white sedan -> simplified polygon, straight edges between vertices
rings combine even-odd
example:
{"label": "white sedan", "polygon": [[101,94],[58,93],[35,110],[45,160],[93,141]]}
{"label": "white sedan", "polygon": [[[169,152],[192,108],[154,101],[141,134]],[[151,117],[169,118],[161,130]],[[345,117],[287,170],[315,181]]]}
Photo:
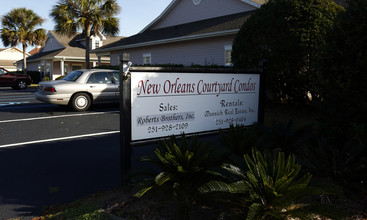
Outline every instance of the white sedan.
{"label": "white sedan", "polygon": [[115,102],[119,102],[120,93],[119,92],[119,70],[90,69],[86,70],[77,70],[70,73],[61,80],[44,82],[40,82],[38,90],[35,94],[36,99],[48,103],[60,105],[70,105],[75,111],[85,111],[90,107],[92,103]]}

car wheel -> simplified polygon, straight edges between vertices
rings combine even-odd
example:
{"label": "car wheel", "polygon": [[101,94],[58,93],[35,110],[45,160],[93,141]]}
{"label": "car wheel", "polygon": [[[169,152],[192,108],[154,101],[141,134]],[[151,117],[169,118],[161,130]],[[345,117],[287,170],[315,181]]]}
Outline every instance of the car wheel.
{"label": "car wheel", "polygon": [[17,80],[15,87],[12,88],[19,89],[26,89],[27,88],[27,84],[25,80],[19,80],[18,82]]}
{"label": "car wheel", "polygon": [[77,93],[72,97],[71,102],[70,104],[73,109],[77,111],[85,111],[90,107],[91,103],[91,99],[88,94],[84,93]]}

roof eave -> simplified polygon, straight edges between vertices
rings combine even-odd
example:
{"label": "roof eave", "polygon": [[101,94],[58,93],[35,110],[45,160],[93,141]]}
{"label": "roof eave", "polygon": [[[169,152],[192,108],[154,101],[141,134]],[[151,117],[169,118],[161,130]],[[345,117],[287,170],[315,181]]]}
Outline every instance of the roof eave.
{"label": "roof eave", "polygon": [[[139,34],[142,33],[148,29],[165,16],[167,12],[171,10],[173,5],[178,2],[177,0],[173,0],[165,9],[160,15],[151,22],[144,28],[139,32]],[[260,8],[261,6],[261,4],[254,2],[250,0],[241,0],[241,1],[246,3],[257,8]]]}
{"label": "roof eave", "polygon": [[126,45],[113,47],[110,48],[96,49],[90,52],[95,53],[97,54],[102,53],[119,50],[125,49],[129,49],[134,48],[146,46],[152,46],[162,44],[173,43],[186,41],[190,40],[194,40],[206,38],[224,36],[238,33],[239,29],[235,29],[231,30],[223,31],[196,35],[179,37],[175,38],[164,39],[160,40],[144,42],[140,43]]}
{"label": "roof eave", "polygon": [[[12,49],[16,50],[21,53],[23,53],[23,51],[16,47],[12,46],[13,47],[5,48],[2,50],[0,52],[5,52]],[[27,51],[26,54],[26,56],[29,56],[30,55]]]}
{"label": "roof eave", "polygon": [[[85,57],[80,57],[64,56],[55,56],[54,58],[53,56],[53,61],[58,61],[62,60],[67,61],[81,61],[85,62]],[[90,57],[90,61],[92,62],[93,60],[93,62],[98,61],[98,58],[92,57]],[[107,61],[110,59],[108,58],[101,58],[102,61]]]}
{"label": "roof eave", "polygon": [[261,4],[259,4],[250,0],[241,0],[241,1],[246,3],[257,8],[260,8],[261,6]]}
{"label": "roof eave", "polygon": [[[85,62],[85,57],[80,57],[62,56],[47,56],[43,57],[40,57],[35,59],[29,60],[26,61],[31,63],[45,60],[59,61],[61,60],[68,61],[72,61]],[[90,61],[93,62],[91,61],[95,62],[98,61],[98,58],[92,58],[91,56]],[[101,58],[103,62],[104,61],[108,61],[108,58]],[[18,60],[20,61],[16,61],[15,63],[21,63],[24,61],[22,60]]]}
{"label": "roof eave", "polygon": [[165,9],[160,15],[151,22],[144,28],[139,32],[139,34],[144,32],[145,31],[153,25],[158,21],[162,19],[161,18],[165,15],[167,11],[171,10],[172,6],[177,2],[177,0],[173,0]]}

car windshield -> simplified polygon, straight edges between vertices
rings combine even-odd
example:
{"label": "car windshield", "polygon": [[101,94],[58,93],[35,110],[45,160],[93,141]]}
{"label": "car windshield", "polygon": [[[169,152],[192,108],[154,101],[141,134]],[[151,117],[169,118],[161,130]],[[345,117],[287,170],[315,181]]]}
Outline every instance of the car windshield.
{"label": "car windshield", "polygon": [[63,78],[63,80],[68,81],[70,81],[75,82],[82,74],[82,72],[80,71],[72,71],[72,72]]}
{"label": "car windshield", "polygon": [[7,74],[9,74],[7,73],[9,72],[4,69],[0,68],[0,75],[5,74],[3,75]]}

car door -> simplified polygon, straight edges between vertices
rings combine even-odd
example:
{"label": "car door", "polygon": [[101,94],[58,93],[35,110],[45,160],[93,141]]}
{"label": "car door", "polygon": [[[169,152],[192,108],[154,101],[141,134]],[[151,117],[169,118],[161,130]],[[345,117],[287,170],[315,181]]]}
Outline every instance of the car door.
{"label": "car door", "polygon": [[120,99],[120,89],[119,76],[119,72],[112,72],[112,76],[113,82],[115,85],[115,100],[118,102]]}
{"label": "car door", "polygon": [[113,80],[110,72],[106,72],[103,71],[99,72],[95,72],[90,75],[88,80],[87,83],[87,91],[91,93],[93,96],[93,100],[96,102],[111,102],[115,101],[116,94],[116,86],[113,82]]}
{"label": "car door", "polygon": [[14,80],[15,77],[11,74],[5,70],[0,68],[0,85],[4,86],[8,86],[11,85]]}

